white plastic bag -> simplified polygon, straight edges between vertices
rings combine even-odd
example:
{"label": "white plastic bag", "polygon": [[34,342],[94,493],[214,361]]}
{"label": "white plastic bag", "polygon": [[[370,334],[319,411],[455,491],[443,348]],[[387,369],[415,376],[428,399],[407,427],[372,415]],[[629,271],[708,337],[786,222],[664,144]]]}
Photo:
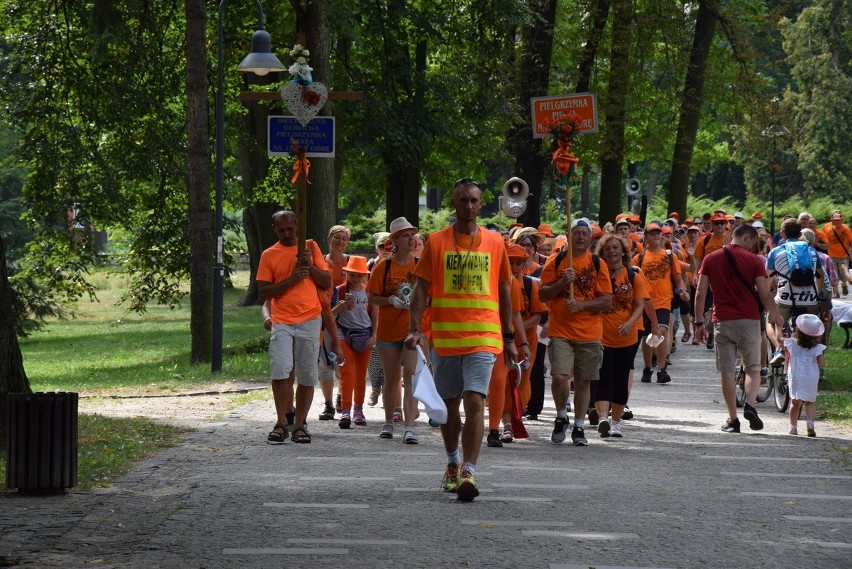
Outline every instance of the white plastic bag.
{"label": "white plastic bag", "polygon": [[652,348],[656,348],[658,346],[664,341],[665,337],[661,335],[650,334],[646,338],[646,344]]}
{"label": "white plastic bag", "polygon": [[412,379],[414,388],[413,393],[414,398],[423,403],[426,408],[426,412],[431,419],[440,424],[446,424],[448,415],[446,405],[444,401],[437,392],[433,377],[427,365],[425,356],[419,344],[416,348],[418,357],[416,367]]}

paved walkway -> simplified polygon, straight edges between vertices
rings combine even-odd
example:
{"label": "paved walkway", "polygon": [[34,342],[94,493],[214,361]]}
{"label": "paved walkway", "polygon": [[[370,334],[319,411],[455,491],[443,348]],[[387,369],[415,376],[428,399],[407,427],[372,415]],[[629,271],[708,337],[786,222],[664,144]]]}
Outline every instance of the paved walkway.
{"label": "paved walkway", "polygon": [[554,415],[549,401],[541,420],[528,426],[532,438],[495,449],[484,447],[476,474],[483,493],[472,503],[461,503],[438,489],[446,459],[436,429],[419,426],[419,446],[403,445],[400,432],[393,440],[380,440],[381,409],[367,409],[369,425],[343,432],[336,423],[315,421],[319,406],[311,414],[312,444],[271,446],[264,443],[273,418],[271,401],[252,402],[192,435],[184,445],[159,454],[107,489],[47,498],[0,496],[0,556],[21,557],[20,567],[264,567],[311,568],[327,566],[417,568],[455,567],[606,568],[848,567],[852,552],[852,470],[850,466],[852,434],[817,423],[817,439],[788,436],[787,417],[776,412],[771,401],[757,406],[767,426],[762,432],[722,433],[719,428],[726,417],[710,352],[690,345],[679,349],[671,370],[673,382],[666,385],[636,383],[630,404],[637,418],[625,422],[624,439],[601,439],[589,428],[590,447],[555,446],[548,442]]}

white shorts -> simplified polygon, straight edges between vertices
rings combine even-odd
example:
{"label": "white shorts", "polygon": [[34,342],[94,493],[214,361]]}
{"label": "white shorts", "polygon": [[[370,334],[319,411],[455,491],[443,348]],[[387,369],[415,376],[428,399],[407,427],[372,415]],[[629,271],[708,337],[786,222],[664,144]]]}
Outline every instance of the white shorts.
{"label": "white shorts", "polygon": [[270,376],[273,381],[287,379],[295,369],[296,384],[311,387],[318,383],[318,355],[320,347],[320,340],[321,318],[317,317],[306,322],[295,324],[275,323],[272,328],[269,346],[270,368]]}

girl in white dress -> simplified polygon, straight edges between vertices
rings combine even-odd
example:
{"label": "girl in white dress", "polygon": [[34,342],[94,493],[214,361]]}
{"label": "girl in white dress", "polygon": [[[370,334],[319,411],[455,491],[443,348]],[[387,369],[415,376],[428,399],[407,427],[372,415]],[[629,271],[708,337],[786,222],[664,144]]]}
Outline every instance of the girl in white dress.
{"label": "girl in white dress", "polygon": [[819,342],[826,328],[818,316],[810,314],[804,314],[796,317],[794,337],[783,340],[787,354],[788,369],[787,376],[791,400],[789,415],[791,426],[789,433],[797,436],[797,425],[802,405],[805,407],[808,437],[815,437],[816,400],[820,369],[825,367],[823,352],[827,347]]}

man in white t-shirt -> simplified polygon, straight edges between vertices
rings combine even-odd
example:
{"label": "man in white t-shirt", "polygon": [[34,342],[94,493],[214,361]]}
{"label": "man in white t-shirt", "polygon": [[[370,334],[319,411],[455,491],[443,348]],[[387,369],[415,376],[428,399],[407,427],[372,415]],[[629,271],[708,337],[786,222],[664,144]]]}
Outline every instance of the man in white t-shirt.
{"label": "man in white t-shirt", "polygon": [[[799,241],[802,227],[797,219],[789,219],[782,224],[782,232],[785,238],[785,243],[772,249],[766,259],[766,268],[772,280],[772,287],[775,291],[774,301],[785,323],[792,316],[808,313],[818,315],[820,311],[819,294],[823,281],[822,265],[816,251],[805,242]],[[808,260],[799,259],[798,266],[804,268],[810,266],[814,273],[814,281],[813,285],[797,286],[790,281],[792,271],[788,259],[788,251],[793,247],[800,251],[799,247],[807,248]],[[775,352],[771,359],[771,365],[778,365],[784,361],[783,347],[773,341]],[[770,341],[775,336],[773,323],[767,322]]]}

